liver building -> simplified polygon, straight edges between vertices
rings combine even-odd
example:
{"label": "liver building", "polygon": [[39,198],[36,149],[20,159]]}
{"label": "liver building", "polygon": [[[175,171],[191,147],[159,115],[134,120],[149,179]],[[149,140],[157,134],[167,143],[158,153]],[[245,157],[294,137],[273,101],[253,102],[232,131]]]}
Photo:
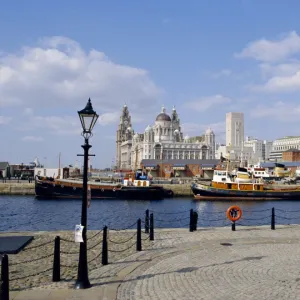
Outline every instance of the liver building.
{"label": "liver building", "polygon": [[171,115],[168,115],[165,108],[163,106],[161,113],[157,115],[153,126],[148,125],[143,133],[135,133],[132,127],[130,114],[127,105],[124,104],[118,127],[116,142],[116,163],[117,169],[126,169],[126,170],[139,168],[142,160],[147,159],[167,160],[180,159],[215,159],[215,134],[210,128],[206,130],[205,135],[195,138],[183,137],[180,124],[180,120],[174,106]]}

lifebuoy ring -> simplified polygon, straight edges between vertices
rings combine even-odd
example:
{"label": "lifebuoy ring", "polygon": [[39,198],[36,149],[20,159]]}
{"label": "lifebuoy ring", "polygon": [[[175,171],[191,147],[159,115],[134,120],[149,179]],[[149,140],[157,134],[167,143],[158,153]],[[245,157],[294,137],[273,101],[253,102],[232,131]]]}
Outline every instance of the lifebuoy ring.
{"label": "lifebuoy ring", "polygon": [[242,216],[242,211],[240,207],[238,206],[232,206],[228,208],[226,214],[227,218],[233,222],[238,221]]}
{"label": "lifebuoy ring", "polygon": [[113,192],[117,191],[115,190],[117,189],[113,188]]}

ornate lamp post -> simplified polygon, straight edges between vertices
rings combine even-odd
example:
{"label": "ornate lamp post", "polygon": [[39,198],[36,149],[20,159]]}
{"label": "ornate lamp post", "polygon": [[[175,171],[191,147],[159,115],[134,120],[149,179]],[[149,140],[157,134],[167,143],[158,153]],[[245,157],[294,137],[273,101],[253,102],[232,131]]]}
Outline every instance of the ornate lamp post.
{"label": "ornate lamp post", "polygon": [[88,179],[88,155],[89,150],[92,146],[89,143],[89,139],[92,135],[92,130],[99,116],[93,109],[92,104],[90,98],[85,108],[78,112],[79,117],[82,125],[83,130],[82,135],[84,138],[85,143],[81,146],[84,150],[84,155],[79,155],[84,157],[83,180],[83,192],[82,205],[81,220],[81,224],[83,227],[82,237],[83,235],[83,241],[80,245],[80,250],[78,268],[78,276],[75,285],[75,289],[83,289],[91,287],[88,276],[87,249],[87,238],[86,234],[87,230],[87,195],[88,189],[87,185]]}

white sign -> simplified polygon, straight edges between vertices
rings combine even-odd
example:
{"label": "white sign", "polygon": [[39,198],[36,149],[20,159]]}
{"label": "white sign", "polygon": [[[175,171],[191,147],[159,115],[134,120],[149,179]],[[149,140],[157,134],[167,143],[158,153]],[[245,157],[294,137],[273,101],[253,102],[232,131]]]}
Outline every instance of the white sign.
{"label": "white sign", "polygon": [[75,225],[75,242],[79,243],[83,242],[82,232],[84,227],[80,225]]}

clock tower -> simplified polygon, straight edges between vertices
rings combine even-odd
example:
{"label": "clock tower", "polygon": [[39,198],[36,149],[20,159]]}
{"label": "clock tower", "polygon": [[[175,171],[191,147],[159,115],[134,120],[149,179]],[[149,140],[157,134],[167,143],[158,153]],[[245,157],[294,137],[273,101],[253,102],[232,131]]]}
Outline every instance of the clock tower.
{"label": "clock tower", "polygon": [[118,170],[122,168],[121,143],[126,141],[131,140],[133,131],[132,129],[131,118],[127,105],[125,104],[123,107],[122,113],[120,117],[120,121],[118,126],[116,140],[116,166]]}

